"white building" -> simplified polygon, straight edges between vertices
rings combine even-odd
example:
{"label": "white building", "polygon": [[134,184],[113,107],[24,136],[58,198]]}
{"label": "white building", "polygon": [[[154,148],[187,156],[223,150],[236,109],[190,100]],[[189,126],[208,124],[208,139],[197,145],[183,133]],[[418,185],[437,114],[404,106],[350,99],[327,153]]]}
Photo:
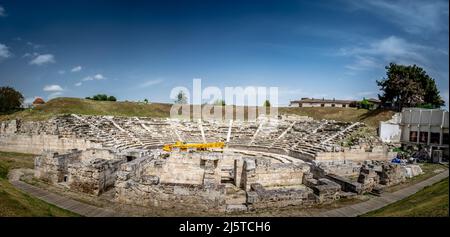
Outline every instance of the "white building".
{"label": "white building", "polygon": [[394,143],[400,143],[404,145],[419,145],[428,148],[430,155],[435,156],[435,154],[439,154],[439,156],[448,156],[449,150],[449,112],[441,109],[404,108],[401,113],[394,115],[392,119],[384,122],[380,122],[379,133],[380,138],[383,142]]}
{"label": "white building", "polygon": [[430,145],[437,147],[449,147],[449,112],[439,109],[404,108],[402,112],[400,126],[402,131],[401,138],[402,143]]}
{"label": "white building", "polygon": [[313,99],[307,98],[302,98],[301,100],[291,101],[290,102],[290,107],[343,107],[341,108],[355,107],[356,105],[356,101],[348,100],[325,99],[317,99],[311,98]]}
{"label": "white building", "polygon": [[400,125],[401,121],[401,117],[402,113],[396,113],[392,118],[391,120],[385,121],[380,122],[379,132],[379,136],[382,141],[388,143],[400,143],[401,137],[401,129]]}

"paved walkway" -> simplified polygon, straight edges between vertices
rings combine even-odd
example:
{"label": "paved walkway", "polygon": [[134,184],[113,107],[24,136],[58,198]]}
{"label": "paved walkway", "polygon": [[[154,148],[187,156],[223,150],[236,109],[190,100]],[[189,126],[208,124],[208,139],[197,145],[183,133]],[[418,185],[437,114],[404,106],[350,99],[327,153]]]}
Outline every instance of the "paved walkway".
{"label": "paved walkway", "polygon": [[[392,193],[382,193],[380,197],[373,198],[367,201],[360,203],[319,213],[313,216],[322,217],[355,217],[381,208],[395,202],[403,199],[412,195],[426,187],[434,184],[449,176],[449,169],[428,179],[400,190]],[[59,195],[23,182],[19,180],[20,175],[10,176],[10,183],[20,190],[46,202],[86,217],[105,217],[120,216],[119,214],[114,212],[83,203],[64,196]]]}
{"label": "paved walkway", "polygon": [[30,195],[42,200],[46,202],[80,215],[87,217],[106,217],[119,216],[119,214],[111,211],[74,200],[68,197],[56,194],[35,186],[26,183],[20,180],[20,178],[27,169],[15,169],[10,171],[8,175],[9,181],[13,186],[22,191]]}
{"label": "paved walkway", "polygon": [[382,193],[380,197],[373,198],[367,201],[360,203],[336,209],[330,210],[325,212],[319,213],[314,216],[327,217],[355,217],[376,210],[403,199],[408,197],[412,195],[426,187],[434,184],[449,176],[449,169],[423,181],[405,188],[392,193]]}
{"label": "paved walkway", "polygon": [[48,191],[20,181],[14,181],[10,183],[20,190],[30,195],[42,200],[46,202],[67,210],[73,212],[82,216],[91,217],[106,217],[119,216],[114,212],[83,203],[72,199],[67,197],[52,193]]}

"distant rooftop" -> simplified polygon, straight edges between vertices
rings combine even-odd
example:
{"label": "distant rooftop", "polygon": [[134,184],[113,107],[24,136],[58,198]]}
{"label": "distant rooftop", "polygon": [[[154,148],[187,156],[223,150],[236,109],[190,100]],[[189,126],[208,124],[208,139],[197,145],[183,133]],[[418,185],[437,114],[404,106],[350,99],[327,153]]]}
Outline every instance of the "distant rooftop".
{"label": "distant rooftop", "polygon": [[322,98],[324,99],[305,98],[301,98],[301,100],[290,101],[292,102],[290,103],[333,103],[344,104],[348,104],[356,102],[355,100],[339,100],[332,98],[334,99],[328,99]]}

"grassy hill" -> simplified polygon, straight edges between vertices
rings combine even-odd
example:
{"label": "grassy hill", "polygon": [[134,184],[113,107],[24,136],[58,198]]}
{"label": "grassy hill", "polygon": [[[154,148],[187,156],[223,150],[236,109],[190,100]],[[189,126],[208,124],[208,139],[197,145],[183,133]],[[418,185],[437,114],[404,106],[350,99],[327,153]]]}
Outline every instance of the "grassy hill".
{"label": "grassy hill", "polygon": [[20,118],[26,120],[44,120],[56,115],[67,114],[100,115],[129,116],[156,117],[168,117],[170,113],[170,109],[171,105],[169,104],[156,103],[148,104],[133,102],[123,102],[101,101],[88,100],[86,99],[60,97],[60,98],[53,99],[44,104],[32,109],[28,109],[8,115],[3,115],[0,119],[3,120],[16,118]]}
{"label": "grassy hill", "polygon": [[413,195],[407,198],[394,203],[375,211],[366,214],[363,216],[372,217],[449,217],[449,178],[447,178],[431,186],[427,187]]}
{"label": "grassy hill", "polygon": [[[45,104],[32,109],[29,109],[12,114],[0,116],[0,120],[19,118],[26,120],[44,120],[56,115],[67,114],[99,115],[130,116],[153,117],[169,117],[172,104],[156,103],[147,104],[134,102],[123,102],[97,101],[75,98],[67,98],[61,97],[49,101]],[[315,119],[325,119],[352,122],[361,121],[373,127],[377,127],[379,122],[390,119],[393,114],[393,111],[381,110],[369,111],[364,109],[348,108],[296,108],[284,107],[279,109],[279,114],[293,114],[313,117]]]}

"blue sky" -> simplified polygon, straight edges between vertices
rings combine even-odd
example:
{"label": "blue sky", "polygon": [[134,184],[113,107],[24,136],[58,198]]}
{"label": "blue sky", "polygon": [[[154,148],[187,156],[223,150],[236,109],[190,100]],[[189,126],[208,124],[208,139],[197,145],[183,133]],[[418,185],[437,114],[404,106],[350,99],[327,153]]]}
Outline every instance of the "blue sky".
{"label": "blue sky", "polygon": [[59,96],[84,97],[99,93],[114,95],[120,100],[142,100],[147,97],[150,101],[170,102],[169,94],[172,88],[179,86],[192,87],[192,78],[202,78],[202,87],[213,86],[223,88],[227,86],[279,86],[279,103],[286,106],[290,100],[302,97],[353,99],[376,96],[378,90],[375,80],[385,77],[385,66],[390,62],[420,65],[435,79],[448,108],[449,90],[449,48],[448,1],[404,1],[373,0],[353,1],[346,0],[318,1],[134,1],[56,1],[0,0],[0,86],[8,85],[20,90],[29,101],[38,96],[48,99]]}

